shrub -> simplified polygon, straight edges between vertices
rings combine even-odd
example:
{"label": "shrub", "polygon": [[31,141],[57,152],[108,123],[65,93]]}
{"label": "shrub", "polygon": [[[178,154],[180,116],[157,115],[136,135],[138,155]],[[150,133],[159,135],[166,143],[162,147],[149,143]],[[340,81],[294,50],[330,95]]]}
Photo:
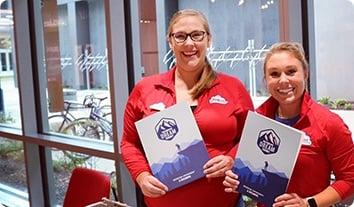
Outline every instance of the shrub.
{"label": "shrub", "polygon": [[345,99],[338,99],[332,100],[329,96],[326,96],[322,97],[317,101],[321,104],[331,109],[348,110],[352,110],[353,108],[353,103],[350,102]]}
{"label": "shrub", "polygon": [[7,113],[9,114],[5,114],[4,112],[0,112],[0,123],[14,123],[15,121],[15,119],[10,115],[12,114]]}

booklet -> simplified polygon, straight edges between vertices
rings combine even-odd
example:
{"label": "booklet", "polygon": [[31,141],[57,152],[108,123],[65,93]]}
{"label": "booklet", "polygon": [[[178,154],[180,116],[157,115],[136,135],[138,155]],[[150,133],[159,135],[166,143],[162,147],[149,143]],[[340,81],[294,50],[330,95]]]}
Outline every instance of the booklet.
{"label": "booklet", "polygon": [[287,187],[300,149],[303,138],[306,135],[301,131],[266,117],[255,112],[249,111],[246,120],[234,165],[233,170],[239,177],[240,183],[237,190],[238,192],[264,204],[269,207],[273,204],[276,197],[286,192]]}
{"label": "booklet", "polygon": [[169,191],[189,183],[204,176],[203,169],[203,165],[209,160],[209,156],[200,132],[190,107],[186,102],[182,102],[159,112],[155,113],[136,122],[135,122],[141,142],[143,146],[145,153],[153,174],[157,178],[168,187]]}

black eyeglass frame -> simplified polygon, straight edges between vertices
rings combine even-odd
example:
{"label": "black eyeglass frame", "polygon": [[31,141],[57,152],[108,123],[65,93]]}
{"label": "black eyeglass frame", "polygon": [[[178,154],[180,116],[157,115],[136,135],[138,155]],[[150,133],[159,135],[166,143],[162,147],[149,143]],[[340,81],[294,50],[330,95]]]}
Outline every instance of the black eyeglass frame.
{"label": "black eyeglass frame", "polygon": [[[174,37],[172,38],[174,39],[176,43],[184,43],[187,39],[189,36],[191,40],[195,42],[200,42],[204,40],[205,36],[209,34],[208,32],[204,31],[196,30],[198,31],[194,31],[190,33],[180,32],[172,33],[171,32],[170,37]],[[179,41],[175,36],[175,34],[179,34],[177,33],[181,33],[185,35],[186,35],[183,41]],[[201,32],[203,34],[201,39],[194,39],[192,35],[193,34],[199,32],[197,33]]]}

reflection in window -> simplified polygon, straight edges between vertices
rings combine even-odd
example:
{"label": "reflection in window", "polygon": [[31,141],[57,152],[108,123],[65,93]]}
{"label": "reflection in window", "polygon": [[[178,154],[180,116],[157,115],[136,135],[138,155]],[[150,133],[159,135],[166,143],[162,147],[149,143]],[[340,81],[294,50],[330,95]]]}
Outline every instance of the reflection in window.
{"label": "reflection in window", "polygon": [[0,7],[1,10],[5,10],[9,9],[9,4],[8,0],[3,0],[1,1],[0,2],[1,2]]}
{"label": "reflection in window", "polygon": [[9,60],[8,58],[9,62],[9,70],[12,71],[13,69],[13,64],[12,57],[12,53],[10,52],[8,56]]}
{"label": "reflection in window", "polygon": [[[107,176],[112,176],[111,182],[114,183],[115,181],[114,174],[115,176],[114,162],[113,160],[109,160],[88,155],[69,151],[64,151],[52,149],[52,159],[54,175],[53,174],[54,179],[56,196],[58,206],[63,204],[63,203],[71,175],[73,169],[77,167],[83,167],[92,169],[103,172],[103,173],[109,175]],[[111,194],[112,198],[115,195]],[[111,186],[115,186],[114,184]]]}
{"label": "reflection in window", "polygon": [[[236,1],[232,0],[226,1],[198,1],[178,0],[178,8],[169,8],[169,10],[191,8],[202,11],[206,16],[210,23],[212,36],[212,45],[209,51],[209,59],[214,68],[218,70],[238,77],[246,86],[252,96],[266,96],[267,94],[263,81],[262,56],[273,43],[278,42],[280,38],[279,25],[279,1],[275,0],[269,1],[260,0],[254,1]],[[172,54],[170,52],[165,55],[164,61],[169,68],[173,62]],[[170,18],[170,13],[164,17],[167,22]],[[171,3],[165,6],[172,7],[176,5]]]}
{"label": "reflection in window", "polygon": [[6,53],[0,53],[1,68],[2,71],[7,71],[7,62],[9,61],[6,61]]}
{"label": "reflection in window", "polygon": [[348,78],[354,76],[354,50],[353,52],[354,44],[353,38],[354,36],[354,2],[350,0],[343,0],[334,2],[329,0],[322,1],[314,1],[314,10],[315,44],[316,76],[316,83],[317,98],[326,97],[330,97],[334,101],[337,99],[345,99],[353,104],[354,104],[354,94],[351,89],[354,87],[354,83]]}
{"label": "reflection in window", "polygon": [[49,131],[67,135],[72,137],[76,136],[111,142],[112,140],[111,113],[109,90],[106,42],[106,36],[104,7],[103,0],[69,1],[55,3],[55,1],[45,1],[42,8],[44,40],[45,46],[45,58],[46,62],[45,66],[47,83]]}
{"label": "reflection in window", "polygon": [[1,5],[0,6],[0,65],[0,125],[4,126],[4,125],[12,127],[20,127],[21,121],[19,102],[19,97],[17,85],[16,69],[13,63],[14,48],[13,41],[13,13],[11,5],[11,1],[0,1]]}
{"label": "reflection in window", "polygon": [[323,104],[327,105],[342,118],[353,134],[354,132],[354,94],[352,90],[354,87],[354,82],[351,80],[354,75],[354,43],[353,39],[354,33],[354,1],[350,0],[342,0],[334,2],[329,0],[314,1],[314,35],[314,58],[310,57],[310,62],[315,59],[315,63],[313,67],[315,80],[312,85],[311,91],[315,91],[318,100]]}
{"label": "reflection in window", "polygon": [[23,143],[18,141],[0,138],[0,202],[9,206],[28,206],[28,199],[27,188],[26,173],[24,161],[23,147]]}

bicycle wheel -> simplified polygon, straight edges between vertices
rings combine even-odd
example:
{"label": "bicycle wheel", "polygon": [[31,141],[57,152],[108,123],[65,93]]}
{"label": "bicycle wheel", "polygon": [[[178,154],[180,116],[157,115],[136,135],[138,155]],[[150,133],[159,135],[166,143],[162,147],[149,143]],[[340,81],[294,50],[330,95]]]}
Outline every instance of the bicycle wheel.
{"label": "bicycle wheel", "polygon": [[[104,132],[104,134],[103,132],[104,140],[107,141],[113,141],[112,136],[113,138],[112,129],[112,118],[111,107],[110,105],[106,105],[100,108],[103,112],[103,116],[102,116],[104,120],[100,122],[105,122],[100,125],[105,125],[102,127]],[[108,138],[110,139],[107,139]]]}
{"label": "bicycle wheel", "polygon": [[[113,135],[112,130],[112,122],[105,116],[104,115],[102,119],[101,117],[98,121],[100,124],[100,128],[103,130],[99,132],[102,139],[101,140],[105,141],[109,141],[109,142],[113,141],[112,139]],[[111,118],[111,113],[109,113],[109,114]]]}
{"label": "bicycle wheel", "polygon": [[100,133],[101,130],[99,124],[95,121],[92,120],[88,118],[81,118],[75,120],[63,129],[61,132],[68,135],[72,135],[87,138],[101,140]]}
{"label": "bicycle wheel", "polygon": [[105,113],[103,116],[107,121],[111,123],[112,121],[112,116],[111,112],[107,112],[109,113]]}
{"label": "bicycle wheel", "polygon": [[101,110],[103,114],[102,116],[107,120],[110,122],[112,122],[111,106],[109,105],[105,105],[101,107],[100,108],[100,112]]}
{"label": "bicycle wheel", "polygon": [[53,116],[49,116],[48,119],[49,128],[50,132],[60,132],[69,125],[72,121],[72,120],[68,118],[63,115],[51,115]]}
{"label": "bicycle wheel", "polygon": [[[94,121],[88,118],[81,118],[75,120],[62,130],[61,133],[68,135],[78,136],[81,137],[100,140],[101,139],[99,130],[97,129],[99,128],[98,124]],[[81,164],[88,160],[91,156],[91,155],[84,154],[80,153],[67,151],[63,151],[64,155],[72,161],[73,163],[77,163]]]}

